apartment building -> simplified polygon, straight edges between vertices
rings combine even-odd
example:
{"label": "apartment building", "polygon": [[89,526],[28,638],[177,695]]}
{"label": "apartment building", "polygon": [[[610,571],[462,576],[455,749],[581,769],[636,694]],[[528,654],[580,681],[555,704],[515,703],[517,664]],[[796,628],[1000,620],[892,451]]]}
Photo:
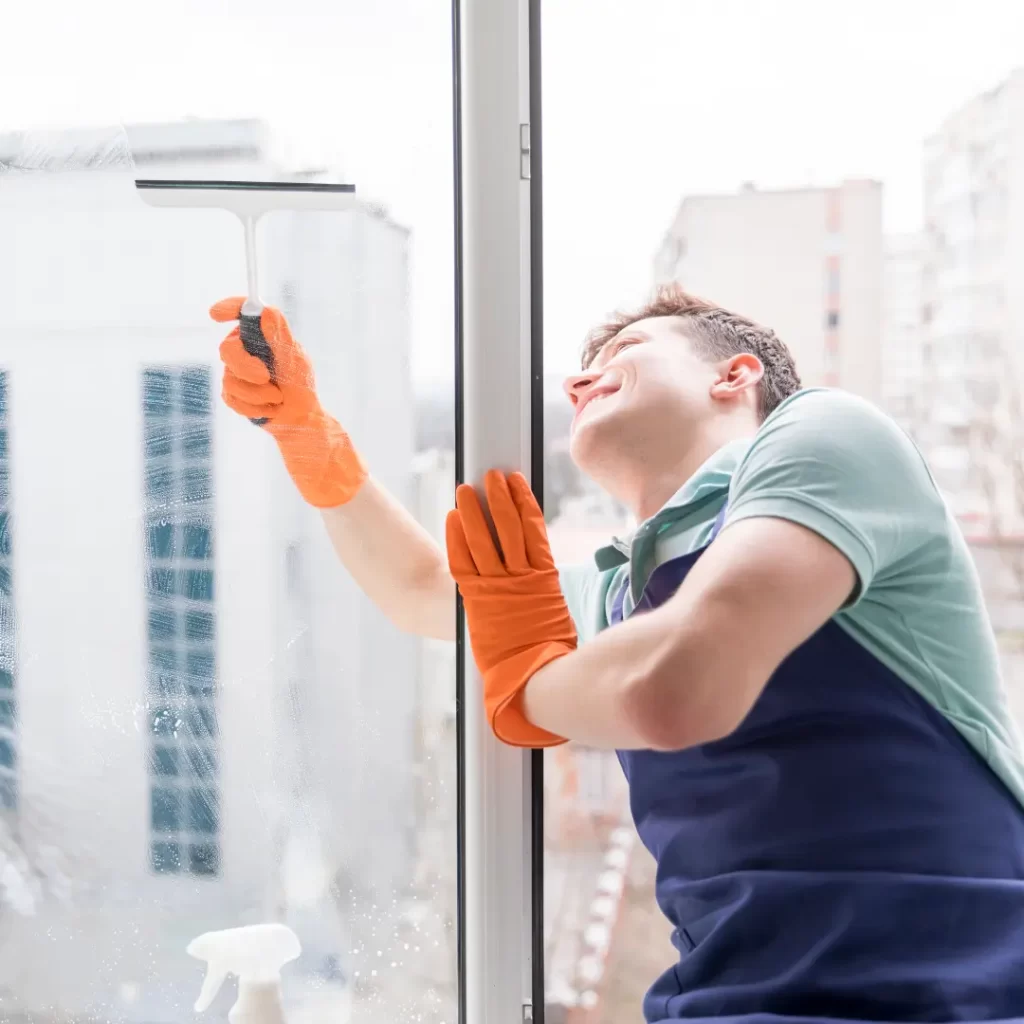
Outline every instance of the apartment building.
{"label": "apartment building", "polygon": [[760,190],[750,184],[735,194],[685,196],[653,260],[655,283],[679,281],[686,289],[771,327],[790,346],[805,385],[839,386],[881,403],[883,390],[881,350],[883,251],[881,184],[870,180],[848,180],[833,188]]}

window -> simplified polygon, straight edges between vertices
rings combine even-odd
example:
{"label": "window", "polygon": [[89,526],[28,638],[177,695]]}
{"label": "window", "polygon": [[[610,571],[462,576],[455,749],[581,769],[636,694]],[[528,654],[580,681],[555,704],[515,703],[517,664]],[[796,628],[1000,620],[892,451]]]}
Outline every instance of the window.
{"label": "window", "polygon": [[146,705],[150,721],[150,865],[156,873],[218,874],[220,864],[218,748],[216,730],[214,560],[213,537],[211,369],[205,367],[151,368],[143,373],[142,394],[145,453],[146,587],[148,633],[148,671],[146,679]]}
{"label": "window", "polygon": [[[286,311],[295,337],[313,362],[320,401],[346,428],[376,476],[440,541],[455,479],[455,196],[451,6],[400,1],[264,5],[258,14],[238,0],[163,24],[151,10],[125,21],[123,3],[97,0],[84,22],[71,0],[57,0],[47,15],[20,22],[15,49],[39,62],[49,52],[55,70],[5,106],[0,131],[0,290],[5,311],[0,356],[16,400],[0,420],[0,472],[17,462],[15,530],[0,518],[0,782],[18,773],[19,834],[7,834],[0,814],[1,989],[5,1017],[115,1020],[130,1024],[179,1019],[197,997],[205,968],[184,953],[190,939],[210,930],[280,919],[298,935],[303,956],[283,969],[288,1019],[457,1021],[459,1000],[457,758],[455,643],[422,640],[393,626],[339,564],[318,512],[299,498],[270,435],[224,405],[218,347],[231,328],[209,320],[213,302],[245,291],[244,232],[236,218],[215,209],[153,209],[138,198],[136,178],[353,182],[357,193],[349,211],[273,210],[257,226],[260,299]],[[56,57],[51,19],[72,19],[76,46]],[[428,406],[448,430],[418,442],[417,429]],[[223,71],[235,52],[246,52],[245,88]],[[12,555],[16,555],[17,662],[9,600]],[[323,117],[322,97],[361,97]],[[24,75],[8,63],[0,74],[7,95]],[[26,885],[16,890],[10,866],[24,856]],[[27,129],[42,119],[58,127],[39,134]]]}
{"label": "window", "polygon": [[13,565],[12,505],[10,494],[10,472],[11,462],[9,434],[8,374],[0,370],[0,811],[13,811],[17,804],[17,745],[16,738],[17,704],[15,689],[16,667],[16,645]]}
{"label": "window", "polygon": [[828,267],[826,273],[826,278],[827,296],[834,297],[838,295],[840,291],[840,272],[837,264]]}
{"label": "window", "polygon": [[[919,395],[909,426],[916,440],[944,434],[945,403],[923,378],[926,348],[938,380],[947,372],[963,401],[970,366],[942,343],[955,334],[977,341],[991,330],[1013,351],[1015,324],[993,313],[986,280],[1013,280],[1013,265],[994,243],[979,257],[953,242],[1000,235],[998,185],[986,175],[1000,141],[1012,146],[1017,135],[993,125],[990,105],[966,83],[947,90],[949,58],[964,51],[963,31],[981,47],[994,38],[999,54],[971,60],[977,73],[1020,93],[1021,32],[1009,15],[983,27],[962,18],[922,25],[908,10],[890,4],[891,23],[884,38],[849,15],[839,18],[845,45],[816,55],[799,43],[811,20],[824,29],[824,7],[744,4],[744,25],[737,29],[732,6],[643,2],[615,9],[568,0],[544,5],[545,366],[554,410],[562,400],[557,377],[576,371],[580,342],[608,309],[634,309],[655,283],[649,260],[659,239],[658,274],[671,265],[670,234],[684,231],[688,242],[683,282],[689,291],[774,329],[791,350],[805,386],[839,385],[884,408],[891,395]],[[655,859],[636,841],[624,781],[618,790],[597,769],[617,770],[614,756],[569,745],[545,752],[547,1019],[600,1023],[640,1019],[643,994],[679,957],[668,939],[673,927],[654,906]],[[594,486],[569,458],[569,424],[556,413],[545,416],[547,519],[557,562],[587,566],[596,550],[631,526],[597,495],[581,497]],[[918,272],[896,283],[892,308],[883,307],[884,244],[891,235],[915,234],[931,229],[909,259]],[[686,69],[672,62],[673,40],[688,32],[694,38],[730,37],[744,51],[744,62],[726,72],[697,46]],[[586,64],[595,52],[625,52],[642,44],[645,74],[601,83]],[[609,139],[645,139],[642,161],[615,160],[615,191],[593,176],[592,154],[606,151]],[[670,974],[649,1013],[653,1020],[687,1015],[689,1008]],[[1008,452],[1021,451],[1022,425],[1004,412],[992,416]],[[886,362],[896,348],[907,379],[893,390]],[[1007,654],[1004,675],[1015,680],[1020,653]],[[1006,533],[1024,534],[1024,504]],[[903,35],[928,41],[911,52],[897,41]],[[881,71],[867,83],[858,66],[864,60]],[[925,456],[940,469],[943,454],[922,443]],[[715,102],[689,101],[710,87]],[[1011,459],[997,471],[1002,479],[1014,476]],[[694,929],[706,933],[715,926],[708,915]],[[948,482],[966,500],[963,479]],[[587,100],[581,104],[579,81],[588,81]],[[852,139],[849,125],[868,125]],[[685,961],[679,978],[695,977]],[[906,309],[921,313],[904,324]]]}

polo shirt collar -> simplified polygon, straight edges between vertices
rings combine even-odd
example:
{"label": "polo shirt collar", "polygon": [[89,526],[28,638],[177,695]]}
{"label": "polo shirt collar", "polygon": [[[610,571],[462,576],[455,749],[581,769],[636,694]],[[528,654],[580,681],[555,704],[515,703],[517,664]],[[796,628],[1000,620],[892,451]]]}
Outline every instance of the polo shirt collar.
{"label": "polo shirt collar", "polygon": [[643,560],[647,552],[652,549],[658,534],[670,524],[688,517],[701,506],[727,494],[734,472],[751,444],[751,439],[739,439],[728,443],[711,455],[655,515],[638,525],[634,530],[622,537],[613,537],[610,543],[595,552],[595,560],[600,571],[612,569],[632,561]]}

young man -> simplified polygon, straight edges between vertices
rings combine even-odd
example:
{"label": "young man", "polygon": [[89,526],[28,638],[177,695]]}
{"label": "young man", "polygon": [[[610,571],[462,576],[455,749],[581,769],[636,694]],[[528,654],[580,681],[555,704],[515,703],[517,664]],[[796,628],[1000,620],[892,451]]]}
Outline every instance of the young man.
{"label": "young man", "polygon": [[[264,313],[264,329],[277,359],[278,385],[232,334],[223,345],[226,401],[243,416],[264,417],[300,490],[322,513],[342,562],[398,626],[426,635],[451,638],[453,577],[462,594],[491,727],[505,743],[542,747],[570,739],[620,752],[639,834],[658,862],[657,894],[680,958],[651,988],[644,1005],[646,1020],[903,1021],[991,1020],[1024,1016],[1024,757],[1002,690],[996,648],[968,550],[919,453],[906,436],[867,402],[835,390],[802,390],[789,351],[770,330],[670,288],[646,308],[597,330],[587,344],[583,372],[565,383],[575,410],[571,453],[582,469],[634,511],[638,529],[597,552],[595,566],[557,571],[551,558],[542,516],[522,476],[489,473],[484,490],[501,547],[495,547],[475,490],[460,486],[447,527],[447,557],[371,478],[341,429],[316,401],[311,368],[276,310]],[[213,309],[219,321],[238,316],[235,300]]]}

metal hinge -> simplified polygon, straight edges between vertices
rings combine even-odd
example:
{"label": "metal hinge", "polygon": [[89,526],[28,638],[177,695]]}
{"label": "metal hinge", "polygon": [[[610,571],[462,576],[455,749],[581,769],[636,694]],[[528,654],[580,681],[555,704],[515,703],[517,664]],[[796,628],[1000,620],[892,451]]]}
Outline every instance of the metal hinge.
{"label": "metal hinge", "polygon": [[520,176],[522,180],[529,180],[531,176],[530,169],[531,150],[530,137],[530,124],[522,124],[519,126],[520,148]]}
{"label": "metal hinge", "polygon": [[523,1003],[522,1012],[522,1019],[525,1024],[530,1024],[533,1020],[533,1009],[531,1000]]}

